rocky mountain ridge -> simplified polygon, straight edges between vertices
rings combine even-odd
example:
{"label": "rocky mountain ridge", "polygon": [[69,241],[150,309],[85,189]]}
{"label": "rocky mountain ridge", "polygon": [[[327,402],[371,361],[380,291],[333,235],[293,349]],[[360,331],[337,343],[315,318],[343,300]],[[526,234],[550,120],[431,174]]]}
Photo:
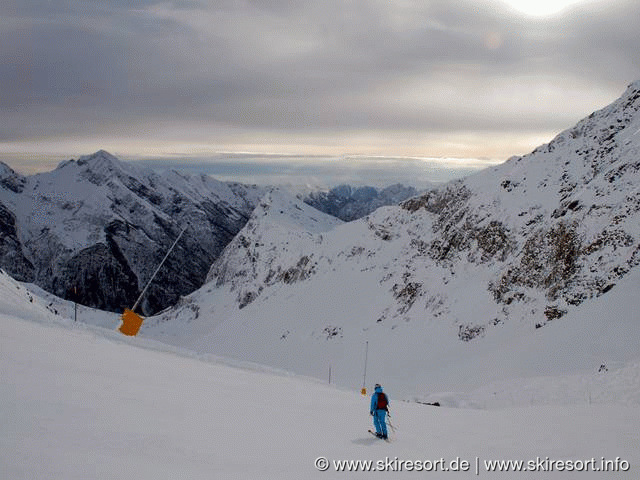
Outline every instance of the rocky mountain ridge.
{"label": "rocky mountain ridge", "polygon": [[[273,188],[218,181],[206,175],[184,175],[174,170],[160,173],[118,159],[104,150],[93,154],[62,162],[55,171],[31,176],[22,176],[0,162],[0,267],[19,280],[35,283],[49,292],[93,307],[116,311],[132,304],[169,246],[182,228],[188,229],[152,287],[141,308],[147,314],[168,307],[184,295],[201,286],[212,263],[245,223],[261,197]],[[363,216],[383,204],[400,202],[416,192],[413,188],[397,185],[382,189],[344,185],[328,191],[312,191],[307,197],[307,202],[333,215],[348,218]]]}
{"label": "rocky mountain ridge", "polygon": [[149,314],[170,306],[180,297],[198,288],[203,282],[212,262],[246,222],[264,190],[255,186],[219,182],[207,176],[187,176],[173,171],[161,174],[120,161],[105,151],[63,162],[54,171],[30,176],[19,175],[4,164],[0,164],[0,267],[19,280],[33,283],[63,298],[72,299],[89,306],[115,311],[131,306],[169,247],[183,227],[185,234],[150,288],[141,306],[142,312]]}

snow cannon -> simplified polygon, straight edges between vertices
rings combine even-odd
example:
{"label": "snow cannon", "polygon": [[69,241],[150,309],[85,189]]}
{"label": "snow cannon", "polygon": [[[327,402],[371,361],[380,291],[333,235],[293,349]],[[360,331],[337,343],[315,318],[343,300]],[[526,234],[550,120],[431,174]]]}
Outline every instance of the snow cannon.
{"label": "snow cannon", "polygon": [[367,391],[366,387],[363,387],[361,390],[361,394],[363,397],[367,395]]}
{"label": "snow cannon", "polygon": [[122,334],[130,336],[136,336],[140,329],[144,319],[133,311],[128,309],[125,309],[121,317],[122,322],[119,328],[119,330]]}
{"label": "snow cannon", "polygon": [[122,322],[118,330],[125,335],[132,336],[136,336],[139,331],[144,320],[141,316],[137,315],[134,311],[144,296],[149,286],[164,263],[176,245],[186,229],[186,226],[180,233],[173,243],[160,263],[143,289],[135,303],[131,309],[125,309],[121,317]]}

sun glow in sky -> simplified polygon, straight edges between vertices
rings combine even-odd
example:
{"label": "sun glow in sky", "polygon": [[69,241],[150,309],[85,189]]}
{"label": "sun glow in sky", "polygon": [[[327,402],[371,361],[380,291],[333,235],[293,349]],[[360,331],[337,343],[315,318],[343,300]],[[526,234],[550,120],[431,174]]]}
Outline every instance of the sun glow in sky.
{"label": "sun glow in sky", "polygon": [[516,10],[517,10],[528,15],[542,17],[556,14],[569,7],[580,3],[584,3],[585,0],[502,0]]}

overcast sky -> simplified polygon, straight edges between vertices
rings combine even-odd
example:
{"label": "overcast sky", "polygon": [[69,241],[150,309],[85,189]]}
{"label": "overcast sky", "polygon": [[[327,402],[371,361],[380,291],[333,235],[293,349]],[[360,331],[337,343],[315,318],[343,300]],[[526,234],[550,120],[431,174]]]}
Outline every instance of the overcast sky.
{"label": "overcast sky", "polygon": [[1,0],[0,13],[0,157],[19,170],[37,169],[40,159],[77,156],[103,148],[123,158],[204,158],[224,152],[287,153],[299,160],[306,155],[355,155],[414,156],[503,160],[514,154],[523,154],[620,96],[628,84],[640,78],[640,2],[636,0],[579,1],[557,14],[532,16],[498,0],[374,0],[370,1],[306,0],[133,1],[115,0]]}

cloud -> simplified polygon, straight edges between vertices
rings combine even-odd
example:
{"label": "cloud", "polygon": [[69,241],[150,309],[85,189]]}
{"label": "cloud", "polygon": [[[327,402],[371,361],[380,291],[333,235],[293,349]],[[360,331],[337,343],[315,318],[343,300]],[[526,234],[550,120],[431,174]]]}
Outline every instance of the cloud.
{"label": "cloud", "polygon": [[249,184],[327,187],[343,184],[385,187],[397,183],[414,186],[419,189],[427,189],[435,184],[466,176],[479,170],[491,166],[494,162],[469,159],[442,159],[438,158],[350,156],[260,154],[232,152],[200,157],[146,158],[136,162],[158,171],[175,169],[195,174],[207,174],[224,181],[237,181]]}
{"label": "cloud", "polygon": [[76,1],[59,2],[7,0],[0,7],[0,116],[0,141],[91,136],[135,137],[157,142],[167,130],[198,132],[186,136],[192,141],[269,143],[271,137],[334,136],[357,131],[370,138],[376,132],[411,137],[411,133],[435,136],[461,132],[509,135],[562,129],[617,97],[628,83],[640,77],[640,34],[634,20],[640,16],[640,4],[634,0],[584,2],[561,16],[543,19],[516,15],[497,0],[361,2],[313,1]]}

